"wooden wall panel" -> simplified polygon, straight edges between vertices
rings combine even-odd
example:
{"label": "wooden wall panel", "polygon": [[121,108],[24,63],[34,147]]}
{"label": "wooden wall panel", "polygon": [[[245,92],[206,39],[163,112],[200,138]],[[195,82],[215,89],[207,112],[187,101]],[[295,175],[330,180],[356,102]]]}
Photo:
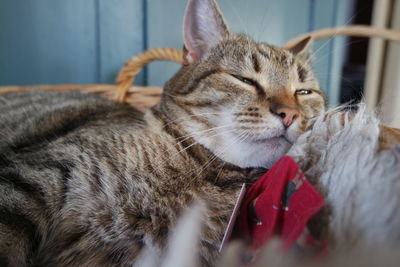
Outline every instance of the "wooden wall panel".
{"label": "wooden wall panel", "polygon": [[[316,41],[314,44],[312,52],[314,69],[319,80],[321,88],[324,90],[331,106],[335,105],[339,103],[340,90],[340,86],[342,78],[342,71],[344,51],[346,40],[344,37],[337,37]],[[322,28],[344,25],[348,24],[350,14],[346,13],[351,1],[343,0],[325,0],[323,1],[313,0],[310,7],[311,11],[311,18],[310,30],[314,30]]]}
{"label": "wooden wall panel", "polygon": [[96,50],[95,0],[67,0],[37,0],[33,1],[19,0],[1,0],[0,5],[0,84],[27,84],[60,83],[90,83],[97,80],[96,67],[97,63]]}
{"label": "wooden wall panel", "polygon": [[[99,18],[99,40],[97,43],[99,52],[99,83],[113,83],[117,73],[127,59],[141,52],[145,49],[145,36],[143,24],[145,17],[144,0],[98,0]],[[143,73],[136,79],[135,84],[143,84]]]}
{"label": "wooden wall panel", "polygon": [[[168,0],[168,4],[165,0],[148,0],[147,5],[147,42],[149,48],[162,47],[168,47],[180,49],[182,48],[182,26],[183,15],[186,3],[186,0]],[[147,79],[149,85],[153,85],[162,86],[180,67],[178,64],[169,62],[155,62],[148,66]]]}

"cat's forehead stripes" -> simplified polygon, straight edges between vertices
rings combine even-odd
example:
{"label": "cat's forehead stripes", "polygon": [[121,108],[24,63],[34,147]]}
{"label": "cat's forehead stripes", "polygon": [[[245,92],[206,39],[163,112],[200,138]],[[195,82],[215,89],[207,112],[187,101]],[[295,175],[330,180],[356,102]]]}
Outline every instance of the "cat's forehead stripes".
{"label": "cat's forehead stripes", "polygon": [[[244,35],[231,35],[210,51],[208,59],[215,64],[219,65],[228,70],[239,73],[255,73],[259,74],[266,73],[270,73],[275,71],[281,73],[288,72],[293,68],[297,68],[296,56],[284,49],[266,44],[267,43],[257,43],[249,37]],[[307,72],[302,69],[298,69],[302,71],[299,75],[305,79]]]}
{"label": "cat's forehead stripes", "polygon": [[286,67],[288,67],[292,66],[295,62],[294,57],[290,52],[283,49],[272,46],[264,43],[259,43],[261,44],[254,44],[256,45],[256,49],[259,53],[259,54],[263,56],[268,60],[282,65]]}
{"label": "cat's forehead stripes", "polygon": [[252,64],[253,62],[254,69],[257,73],[261,72],[261,68],[260,63],[258,57],[258,55],[257,54],[253,52],[251,57],[252,59]]}
{"label": "cat's forehead stripes", "polygon": [[265,57],[271,63],[275,65],[273,66],[279,67],[290,68],[295,67],[300,82],[302,83],[306,82],[310,75],[311,71],[309,66],[301,60],[296,59],[294,55],[291,52],[262,43],[257,45],[257,50],[259,54]]}
{"label": "cat's forehead stripes", "polygon": [[305,67],[300,64],[297,64],[297,71],[300,82],[305,82],[308,75],[308,71]]}

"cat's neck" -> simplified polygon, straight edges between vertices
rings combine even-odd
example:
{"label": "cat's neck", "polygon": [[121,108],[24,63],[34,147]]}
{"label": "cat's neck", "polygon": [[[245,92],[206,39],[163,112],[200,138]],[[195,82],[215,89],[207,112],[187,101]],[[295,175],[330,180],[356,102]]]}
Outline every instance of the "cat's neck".
{"label": "cat's neck", "polygon": [[145,117],[146,121],[151,121],[157,129],[155,130],[168,134],[171,138],[175,140],[176,144],[182,146],[181,150],[184,149],[193,156],[196,157],[197,161],[205,164],[214,158],[213,165],[219,165],[223,163],[219,158],[215,158],[211,151],[195,141],[179,124],[177,120],[171,116],[169,110],[160,105],[157,105],[152,108],[146,112]]}
{"label": "cat's neck", "polygon": [[[175,154],[179,152],[180,156],[176,160],[182,160],[190,162],[185,168],[193,168],[193,175],[198,175],[214,183],[214,180],[224,184],[229,181],[233,184],[245,182],[251,182],[260,175],[260,169],[248,168],[241,168],[233,164],[224,161],[212,153],[209,149],[198,143],[186,133],[174,119],[169,116],[167,109],[163,109],[159,105],[152,108],[145,113],[145,118],[150,128],[149,131],[162,133],[168,137],[163,138],[173,150]],[[172,157],[170,161],[174,161]]]}

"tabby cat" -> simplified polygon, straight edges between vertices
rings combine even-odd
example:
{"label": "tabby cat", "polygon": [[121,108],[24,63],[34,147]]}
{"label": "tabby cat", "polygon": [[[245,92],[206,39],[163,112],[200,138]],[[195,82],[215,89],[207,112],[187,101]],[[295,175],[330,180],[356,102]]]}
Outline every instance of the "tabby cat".
{"label": "tabby cat", "polygon": [[164,251],[167,237],[183,210],[196,200],[203,200],[208,206],[199,250],[201,264],[205,266],[213,265],[218,255],[217,251],[242,182],[251,182],[287,152],[294,140],[309,127],[312,119],[324,110],[324,97],[310,68],[307,51],[311,40],[305,39],[289,49],[285,49],[253,41],[250,37],[229,32],[215,0],[189,0],[184,17],[184,65],[166,85],[160,103],[143,114],[130,106],[114,103],[96,96],[72,92],[32,92],[8,94],[0,97],[0,223],[0,266],[123,266],[140,265],[136,259],[146,248],[161,256]]}

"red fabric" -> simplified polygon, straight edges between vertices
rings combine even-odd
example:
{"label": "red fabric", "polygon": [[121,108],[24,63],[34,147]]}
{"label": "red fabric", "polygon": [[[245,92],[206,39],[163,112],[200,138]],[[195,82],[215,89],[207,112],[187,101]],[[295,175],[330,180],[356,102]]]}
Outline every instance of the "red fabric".
{"label": "red fabric", "polygon": [[252,247],[259,248],[273,236],[279,236],[283,241],[284,248],[289,250],[295,243],[300,244],[300,236],[304,243],[308,246],[313,239],[305,228],[308,221],[314,214],[320,210],[323,205],[323,199],[317,190],[308,183],[296,162],[290,156],[284,156],[265,174],[260,178],[251,186],[246,194],[240,210],[239,217],[240,231],[246,235],[251,237]]}

